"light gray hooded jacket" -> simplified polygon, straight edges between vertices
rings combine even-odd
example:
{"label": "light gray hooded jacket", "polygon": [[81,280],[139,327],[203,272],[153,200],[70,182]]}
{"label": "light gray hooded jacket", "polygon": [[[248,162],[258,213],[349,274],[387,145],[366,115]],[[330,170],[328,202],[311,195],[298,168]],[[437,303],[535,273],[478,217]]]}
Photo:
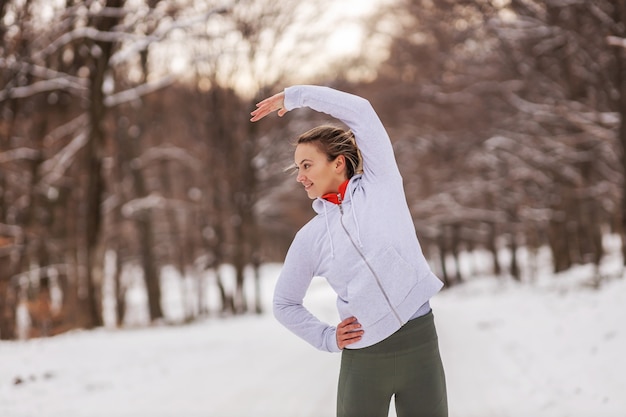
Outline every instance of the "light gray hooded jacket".
{"label": "light gray hooded jacket", "polygon": [[363,173],[351,177],[341,206],[319,198],[312,203],[317,215],[298,232],[291,245],[275,288],[273,306],[275,317],[287,328],[320,350],[335,352],[340,350],[336,341],[336,327],[322,322],[303,306],[303,299],[313,277],[324,277],[337,294],[337,306],[340,318],[356,317],[364,331],[362,340],[347,347],[353,349],[366,347],[381,341],[391,335],[410,319],[428,313],[430,309],[428,300],[442,288],[443,284],[432,272],[421,250],[406,200],[401,177],[386,130],[368,101],[360,97],[325,87],[313,86],[296,86],[285,89],[285,106],[287,110],[305,107],[328,114],[342,121],[353,131],[363,158]]}

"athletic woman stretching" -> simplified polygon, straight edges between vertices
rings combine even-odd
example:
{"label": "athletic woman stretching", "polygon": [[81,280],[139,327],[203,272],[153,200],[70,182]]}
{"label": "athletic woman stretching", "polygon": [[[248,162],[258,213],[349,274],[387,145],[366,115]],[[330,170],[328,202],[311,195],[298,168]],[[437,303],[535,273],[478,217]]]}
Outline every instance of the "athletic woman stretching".
{"label": "athletic woman stretching", "polygon": [[[350,130],[329,126],[317,127],[299,136],[295,152],[296,180],[303,185],[317,215],[298,232],[288,251],[274,294],[274,314],[283,325],[318,349],[333,352],[342,351],[337,400],[337,417],[383,417],[388,415],[390,400],[394,396],[398,417],[447,417],[447,401],[444,371],[440,357],[436,332],[429,300],[444,285],[432,272],[421,250],[406,200],[402,180],[387,132],[369,102],[360,97],[325,87],[313,86],[293,86],[257,104],[251,120],[256,121],[277,110],[279,117],[293,109],[307,107],[341,120]],[[303,306],[304,296],[314,275],[324,277],[337,294],[336,303],[341,321],[336,327],[323,323]]]}

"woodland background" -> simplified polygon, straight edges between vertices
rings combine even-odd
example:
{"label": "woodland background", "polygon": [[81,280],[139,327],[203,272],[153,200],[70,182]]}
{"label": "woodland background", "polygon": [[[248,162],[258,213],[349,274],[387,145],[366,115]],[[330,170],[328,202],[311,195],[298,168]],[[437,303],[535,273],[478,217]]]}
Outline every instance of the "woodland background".
{"label": "woodland background", "polygon": [[[462,251],[487,250],[493,254],[493,274],[532,281],[533,273],[522,275],[517,254],[522,247],[531,252],[549,247],[556,273],[578,264],[599,264],[605,254],[601,239],[608,234],[620,235],[625,260],[626,198],[624,177],[626,156],[626,1],[590,0],[409,0],[379,1],[357,16],[339,2],[148,0],[0,0],[0,340],[19,337],[18,311],[29,313],[29,337],[53,335],[75,328],[102,327],[105,277],[111,276],[117,325],[124,325],[127,283],[122,272],[128,266],[140,268],[151,322],[168,320],[162,309],[162,268],[174,268],[195,297],[186,308],[184,322],[215,313],[226,316],[261,311],[259,298],[244,293],[246,281],[258,282],[260,264],[281,261],[295,231],[313,215],[309,200],[283,168],[292,163],[291,139],[324,119],[314,112],[303,110],[254,124],[247,121],[255,103],[293,83],[323,83],[370,99],[391,135],[417,231],[428,259],[448,287],[466,280],[454,263]],[[232,286],[221,275],[221,265],[232,265],[236,279]],[[220,294],[216,305],[206,295],[208,285]],[[599,287],[605,278],[597,271],[592,282]],[[505,248],[510,254],[505,263],[498,253]]]}

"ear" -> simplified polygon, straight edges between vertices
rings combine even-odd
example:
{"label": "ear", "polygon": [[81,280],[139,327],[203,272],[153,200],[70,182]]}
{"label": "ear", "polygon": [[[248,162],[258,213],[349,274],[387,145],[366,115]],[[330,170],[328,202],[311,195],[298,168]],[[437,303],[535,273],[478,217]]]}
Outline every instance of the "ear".
{"label": "ear", "polygon": [[334,162],[335,166],[335,171],[338,173],[340,173],[344,171],[346,166],[346,162],[345,157],[344,155],[338,155]]}

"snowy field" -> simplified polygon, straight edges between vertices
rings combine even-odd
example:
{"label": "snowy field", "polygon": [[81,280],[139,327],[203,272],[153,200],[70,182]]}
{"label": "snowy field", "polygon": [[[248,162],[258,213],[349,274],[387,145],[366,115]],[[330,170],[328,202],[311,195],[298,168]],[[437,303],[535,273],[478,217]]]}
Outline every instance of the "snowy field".
{"label": "snowy field", "polygon": [[[16,342],[0,342],[0,417],[98,417],[102,416],[163,417],[334,417],[336,384],[340,355],[319,352],[289,333],[268,314],[224,319],[212,318],[191,325],[81,331],[46,339]],[[618,258],[608,258],[601,272],[608,277],[598,291],[588,285],[595,271],[584,265],[556,277],[540,268],[532,283],[521,284],[485,276],[441,292],[432,301],[447,376],[450,417],[626,417],[626,281]],[[333,295],[323,281],[315,279],[305,304],[322,318],[335,322]],[[263,289],[267,312],[279,265],[267,265],[263,274]]]}

